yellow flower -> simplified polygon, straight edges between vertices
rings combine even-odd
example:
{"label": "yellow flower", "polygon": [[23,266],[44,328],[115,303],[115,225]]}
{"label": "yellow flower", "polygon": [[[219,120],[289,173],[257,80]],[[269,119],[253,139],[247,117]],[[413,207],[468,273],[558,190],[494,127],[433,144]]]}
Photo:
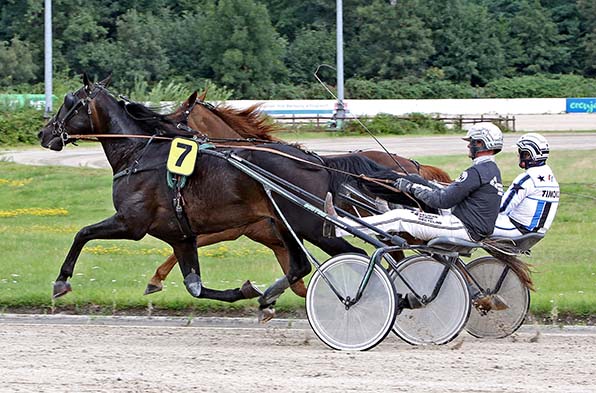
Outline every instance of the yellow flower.
{"label": "yellow flower", "polygon": [[0,179],[0,185],[7,185],[11,187],[21,187],[25,185],[30,183],[33,179],[29,178],[21,180],[12,180],[1,178]]}
{"label": "yellow flower", "polygon": [[49,216],[68,215],[68,210],[61,208],[48,209],[44,208],[18,208],[20,209],[6,210],[0,210],[0,217],[13,217],[22,215],[43,216]]}

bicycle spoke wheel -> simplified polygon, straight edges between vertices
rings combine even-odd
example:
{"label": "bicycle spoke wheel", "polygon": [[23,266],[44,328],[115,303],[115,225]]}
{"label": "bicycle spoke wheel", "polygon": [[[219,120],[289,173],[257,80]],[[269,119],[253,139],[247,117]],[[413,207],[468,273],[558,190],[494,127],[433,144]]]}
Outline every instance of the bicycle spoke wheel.
{"label": "bicycle spoke wheel", "polygon": [[[503,338],[513,333],[521,326],[528,312],[530,303],[530,293],[514,271],[509,270],[500,288],[496,293],[500,302],[504,303],[505,309],[497,310],[483,311],[473,307],[466,329],[471,335],[481,338]],[[506,267],[505,263],[491,256],[474,259],[466,266],[469,272],[484,290],[493,291]]]}
{"label": "bicycle spoke wheel", "polygon": [[[403,309],[396,319],[393,329],[394,333],[407,342],[414,345],[435,344],[443,344],[447,343],[457,336],[464,327],[470,314],[470,297],[465,280],[459,271],[452,267],[450,268],[436,297],[431,301],[420,308],[412,309]],[[420,297],[430,298],[446,265],[427,256],[412,256],[399,262],[397,269],[399,273],[410,285]],[[393,280],[397,292],[403,296],[412,292],[395,272],[391,271],[390,276]]]}
{"label": "bicycle spoke wheel", "polygon": [[339,294],[344,298],[355,298],[358,289],[369,264],[369,260],[366,256],[354,254],[342,254],[330,259],[322,265],[320,271],[315,272],[309,283],[306,298],[306,310],[308,320],[314,332],[325,344],[334,349],[345,350],[367,350],[373,348],[387,336],[395,320],[396,306],[397,297],[391,281],[386,271],[380,265],[375,265],[368,283],[359,301],[347,309],[324,279],[322,274],[326,277]]}

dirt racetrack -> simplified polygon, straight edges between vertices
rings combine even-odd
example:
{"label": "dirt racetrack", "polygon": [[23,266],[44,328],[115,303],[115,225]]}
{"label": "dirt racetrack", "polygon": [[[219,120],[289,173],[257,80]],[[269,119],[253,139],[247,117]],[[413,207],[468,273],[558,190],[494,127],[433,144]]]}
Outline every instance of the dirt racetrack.
{"label": "dirt racetrack", "polygon": [[422,392],[426,393],[443,392],[596,392],[596,331],[592,328],[569,328],[526,326],[512,338],[497,340],[478,340],[464,333],[446,346],[414,347],[402,342],[392,334],[374,349],[367,352],[340,352],[329,349],[320,342],[304,320],[278,320],[263,328],[251,319],[218,319],[217,324],[204,319],[135,319],[122,321],[117,318],[3,315],[0,319],[0,392],[236,392],[240,393],[267,392]]}

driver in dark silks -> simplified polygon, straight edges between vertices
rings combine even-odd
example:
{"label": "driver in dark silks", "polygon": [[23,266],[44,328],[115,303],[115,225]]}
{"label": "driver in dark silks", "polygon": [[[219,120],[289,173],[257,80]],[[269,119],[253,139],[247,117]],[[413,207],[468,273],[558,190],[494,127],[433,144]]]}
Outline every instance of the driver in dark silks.
{"label": "driver in dark silks", "polygon": [[[366,222],[387,232],[405,232],[420,240],[429,240],[441,236],[449,236],[472,241],[479,241],[492,234],[499,210],[503,190],[500,172],[493,156],[503,149],[503,138],[501,130],[493,123],[477,123],[469,129],[464,140],[468,142],[469,156],[473,161],[473,165],[464,171],[455,181],[445,188],[433,188],[399,177],[393,185],[402,192],[410,194],[430,207],[438,209],[451,209],[451,213],[435,214],[423,212],[417,209],[393,209],[382,214],[361,218]],[[326,236],[345,236],[349,234],[327,222],[323,230]],[[366,233],[373,233],[371,230],[347,218],[337,217],[342,221],[351,226]],[[335,216],[333,207],[328,196],[325,205],[327,213]]]}

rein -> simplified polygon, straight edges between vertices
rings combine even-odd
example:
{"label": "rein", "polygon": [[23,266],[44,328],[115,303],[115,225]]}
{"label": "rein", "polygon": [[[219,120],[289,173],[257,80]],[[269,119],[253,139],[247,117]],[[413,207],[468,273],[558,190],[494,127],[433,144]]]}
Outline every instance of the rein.
{"label": "rein", "polygon": [[99,142],[99,138],[131,138],[150,139],[169,140],[173,140],[173,137],[144,135],[132,134],[95,134],[92,136],[81,134],[75,134],[71,135],[67,134],[69,139],[86,140],[95,141]]}
{"label": "rein", "polygon": [[[307,164],[312,166],[357,178],[379,185],[391,191],[400,193],[400,190],[388,184],[393,184],[393,180],[373,178],[362,174],[356,174],[338,169],[329,167],[324,165],[308,161],[298,157],[293,156],[289,154],[272,149],[254,146],[242,146],[242,149],[267,152],[285,157],[295,161]],[[402,193],[412,200],[422,210],[423,210],[418,201],[410,195],[406,193]],[[230,148],[237,148],[238,146],[215,144],[215,147]],[[398,174],[405,174],[396,171],[392,171]]]}
{"label": "rein", "polygon": [[[330,167],[320,164],[305,160],[301,158],[273,149],[255,146],[241,146],[242,149],[257,151],[261,151],[279,155],[308,165],[331,171],[374,183],[391,191],[396,192],[402,192],[389,184],[393,183],[391,180],[374,178],[361,174],[357,174]],[[138,135],[132,134],[97,134],[90,136],[82,134],[72,135],[67,134],[69,138],[97,141],[101,138],[135,138],[155,140],[155,139],[164,140],[173,140],[173,137],[161,136]],[[142,171],[129,168],[113,176],[115,179]],[[214,146],[218,148],[238,148],[240,146],[214,143]],[[407,193],[402,193],[407,197],[411,199],[422,210],[420,205],[417,200]],[[223,138],[218,140],[224,140],[228,142],[239,142],[244,140],[228,140]],[[393,171],[397,174],[407,175],[408,173]],[[144,168],[143,170],[148,170],[154,168]],[[191,139],[197,140],[196,136]]]}

